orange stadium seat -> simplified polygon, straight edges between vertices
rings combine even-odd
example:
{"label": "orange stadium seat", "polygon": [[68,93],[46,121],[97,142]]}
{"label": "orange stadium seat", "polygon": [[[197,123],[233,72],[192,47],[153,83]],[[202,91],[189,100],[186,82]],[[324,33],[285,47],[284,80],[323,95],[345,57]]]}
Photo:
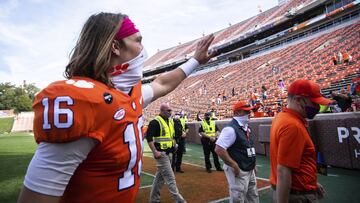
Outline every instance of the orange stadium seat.
{"label": "orange stadium seat", "polygon": [[[144,111],[147,118],[150,118],[156,114],[157,107],[163,102],[170,102],[175,111],[183,110],[190,114],[189,120],[195,120],[196,114],[199,110],[202,114],[214,108],[217,112],[218,118],[227,118],[231,117],[231,105],[238,100],[248,99],[248,96],[253,89],[260,90],[263,84],[267,87],[268,98],[263,102],[267,107],[274,108],[277,104],[278,100],[281,99],[286,103],[286,92],[282,93],[277,87],[278,79],[284,79],[286,87],[297,78],[305,78],[315,81],[320,84],[321,88],[329,88],[331,85],[343,80],[350,75],[359,73],[360,55],[359,47],[360,41],[359,35],[360,27],[360,22],[323,34],[315,38],[306,40],[299,43],[287,46],[282,49],[265,53],[264,55],[254,56],[238,62],[228,64],[208,72],[195,74],[183,81],[179,87],[168,95],[159,99],[148,106]],[[157,60],[151,58],[151,63],[164,62],[171,58],[176,58],[177,53],[183,54],[193,51],[196,40],[166,51],[168,52],[160,55]],[[241,33],[241,29],[246,29],[254,19],[249,19],[218,32],[214,44],[234,35],[233,33]],[[264,22],[270,18],[281,15],[291,8],[310,1],[295,0],[284,4],[281,9],[270,9],[266,15],[259,15],[255,18],[259,18]],[[354,62],[351,64],[342,64],[334,66],[331,59],[334,53],[347,50],[353,58]],[[212,105],[211,99],[216,97],[225,90],[229,99],[223,102],[219,105]],[[271,62],[271,65],[279,68],[279,73],[273,74],[269,67],[263,65],[276,57],[278,59]],[[235,86],[237,95],[231,98],[231,89]],[[331,41],[330,45],[322,48],[318,48],[324,44]],[[201,95],[199,89],[203,89]]]}

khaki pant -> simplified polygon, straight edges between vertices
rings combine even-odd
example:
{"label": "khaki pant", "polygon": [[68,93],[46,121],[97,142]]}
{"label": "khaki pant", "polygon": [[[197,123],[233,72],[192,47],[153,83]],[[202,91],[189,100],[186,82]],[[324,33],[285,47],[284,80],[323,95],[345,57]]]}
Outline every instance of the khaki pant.
{"label": "khaki pant", "polygon": [[244,171],[240,170],[240,176],[236,178],[232,168],[224,164],[224,171],[229,185],[230,201],[232,203],[259,203],[259,196],[257,190],[255,174],[254,170],[248,171]]}
{"label": "khaki pant", "polygon": [[156,202],[160,202],[160,190],[164,183],[166,183],[171,194],[174,199],[179,203],[186,202],[180,193],[176,185],[175,177],[171,166],[170,159],[169,155],[168,155],[164,152],[162,157],[158,159],[155,159],[157,163],[157,169],[155,177],[153,182],[151,191],[150,196],[150,201],[151,203]]}
{"label": "khaki pant", "polygon": [[[289,203],[317,203],[319,202],[318,195],[316,193],[313,193],[309,194],[290,194],[289,197]],[[272,203],[276,203],[277,202],[276,195],[276,191],[272,188],[271,187],[270,196],[271,194]]]}

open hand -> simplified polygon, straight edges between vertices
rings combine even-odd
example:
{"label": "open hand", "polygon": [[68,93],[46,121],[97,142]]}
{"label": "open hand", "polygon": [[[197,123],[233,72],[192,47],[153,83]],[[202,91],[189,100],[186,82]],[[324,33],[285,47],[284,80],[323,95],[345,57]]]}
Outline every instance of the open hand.
{"label": "open hand", "polygon": [[240,177],[240,169],[237,164],[232,167],[235,177]]}
{"label": "open hand", "polygon": [[200,64],[204,64],[208,62],[216,53],[214,50],[212,53],[209,53],[208,49],[214,39],[215,38],[213,34],[207,36],[198,42],[197,45],[195,52],[194,57]]}

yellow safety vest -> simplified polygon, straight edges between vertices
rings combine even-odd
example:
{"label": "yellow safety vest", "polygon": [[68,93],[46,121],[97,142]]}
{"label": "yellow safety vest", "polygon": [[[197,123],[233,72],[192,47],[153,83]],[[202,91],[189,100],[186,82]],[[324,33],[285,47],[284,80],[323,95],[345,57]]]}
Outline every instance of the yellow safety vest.
{"label": "yellow safety vest", "polygon": [[157,120],[160,126],[160,134],[158,137],[154,137],[154,142],[158,143],[160,145],[160,149],[163,150],[174,147],[174,138],[175,132],[174,127],[174,123],[172,119],[169,119],[169,125],[161,116],[157,116],[156,115],[155,120]]}
{"label": "yellow safety vest", "polygon": [[210,121],[210,126],[204,119],[201,124],[204,131],[207,136],[212,137],[216,137],[216,133],[214,132],[216,132],[215,127],[216,129],[215,122],[211,120]]}
{"label": "yellow safety vest", "polygon": [[184,118],[180,118],[180,120],[182,127],[182,131],[185,131],[185,127],[186,119],[184,116]]}

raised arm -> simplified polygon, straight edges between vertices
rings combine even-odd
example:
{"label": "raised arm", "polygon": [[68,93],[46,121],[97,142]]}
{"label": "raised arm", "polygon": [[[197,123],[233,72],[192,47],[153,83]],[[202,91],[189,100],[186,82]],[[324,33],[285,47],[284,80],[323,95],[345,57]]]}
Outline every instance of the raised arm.
{"label": "raised arm", "polygon": [[192,58],[187,62],[179,67],[175,69],[156,78],[151,84],[152,89],[154,94],[153,101],[160,97],[164,96],[172,91],[200,64],[204,64],[209,61],[212,56],[216,53],[214,52],[209,54],[208,49],[210,45],[214,39],[214,35],[211,34],[198,42],[196,50],[193,58]]}

